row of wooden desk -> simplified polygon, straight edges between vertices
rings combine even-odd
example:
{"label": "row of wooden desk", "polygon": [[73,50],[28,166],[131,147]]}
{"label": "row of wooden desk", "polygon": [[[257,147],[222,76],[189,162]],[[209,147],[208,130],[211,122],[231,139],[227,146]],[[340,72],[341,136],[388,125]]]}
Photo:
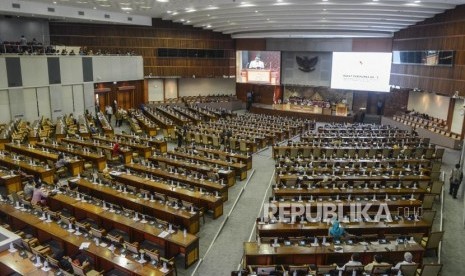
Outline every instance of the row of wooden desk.
{"label": "row of wooden desk", "polygon": [[[227,159],[231,160],[236,163],[241,163],[246,164],[247,170],[250,170],[252,167],[252,155],[233,152],[233,151],[229,152],[221,150],[216,149],[212,147],[208,147],[204,146],[206,147],[195,147],[195,150],[199,152],[203,152],[206,156],[211,155],[220,159],[227,160]],[[191,147],[190,150],[194,150]]]}
{"label": "row of wooden desk", "polygon": [[[107,145],[105,141],[105,143],[100,143],[92,142],[91,140],[87,140],[72,138],[63,138],[62,141],[63,142],[76,145],[83,147],[85,147],[96,150],[100,150],[112,154],[113,150],[113,146],[109,145]],[[120,153],[123,157],[124,163],[129,163],[132,159],[133,155],[131,150],[120,147]]]}
{"label": "row of wooden desk", "polygon": [[228,170],[232,169],[235,173],[236,177],[237,177],[241,180],[247,179],[247,165],[241,162],[235,162],[212,158],[195,154],[196,153],[189,153],[181,151],[173,151],[168,154],[179,157],[181,159],[190,160],[194,160],[199,161],[203,163],[209,164],[216,167],[220,166]]}
{"label": "row of wooden desk", "polygon": [[[386,235],[404,233],[420,233],[428,235],[432,226],[423,220],[416,221],[412,220],[391,221],[391,222],[384,221],[374,222],[376,221],[366,222],[346,222],[342,221],[344,229],[353,235],[376,235],[380,238],[382,238]],[[302,223],[297,222],[293,223],[285,223],[281,222],[273,223],[261,223],[257,220],[257,236],[262,237],[307,237],[324,236],[328,235],[330,226],[326,223],[318,221],[319,222],[310,222],[306,221]]]}
{"label": "row of wooden desk", "polygon": [[197,188],[198,189],[202,188],[209,192],[217,192],[222,197],[224,201],[228,201],[228,189],[227,185],[222,185],[216,182],[207,179],[203,179],[172,172],[153,167],[146,166],[139,164],[128,164],[124,167],[146,175],[147,176],[153,176],[160,177],[168,181],[172,181],[174,185],[174,181],[184,183]]}
{"label": "row of wooden desk", "polygon": [[79,191],[91,195],[107,202],[127,208],[145,214],[150,215],[174,224],[180,225],[188,230],[188,232],[194,234],[199,231],[199,216],[198,212],[191,212],[189,209],[175,208],[159,201],[160,200],[150,200],[150,197],[138,196],[134,194],[122,192],[110,187],[81,178],[77,179],[73,179],[73,183],[76,184]]}
{"label": "row of wooden desk", "polygon": [[155,224],[136,221],[131,217],[127,217],[121,214],[113,213],[100,206],[85,202],[69,196],[60,194],[48,198],[51,211],[58,211],[64,208],[71,211],[72,215],[79,221],[86,218],[90,218],[98,223],[99,227],[103,228],[108,231],[114,228],[119,229],[127,233],[129,238],[129,242],[140,242],[144,240],[150,241],[163,247],[165,256],[168,259],[181,253],[185,255],[185,266],[186,268],[198,260],[199,256],[199,238],[189,233],[184,236],[181,230],[175,232],[166,236],[162,236],[162,232],[168,229],[160,229]]}
{"label": "row of wooden desk", "polygon": [[[296,265],[311,264],[320,265],[338,263],[344,263],[348,261],[353,253],[359,253],[362,263],[371,263],[375,254],[382,254],[385,260],[389,260],[393,263],[402,261],[402,257],[405,252],[411,252],[413,256],[413,261],[417,263],[422,263],[424,248],[417,243],[404,245],[397,245],[393,242],[386,244],[373,244],[363,245],[358,243],[353,245],[340,245],[328,244],[328,246],[323,246],[320,244],[316,246],[307,245],[303,246],[293,244],[289,246],[281,244],[277,248],[269,244],[259,244],[256,242],[244,242],[244,268],[248,265],[292,264]],[[337,246],[341,250],[336,250]]]}
{"label": "row of wooden desk", "polygon": [[[188,162],[187,160],[178,159],[174,159],[166,156],[157,155],[155,156],[149,157],[149,161],[154,162],[161,167],[163,167],[159,165],[162,164],[169,165],[174,167],[174,169],[178,168],[182,168],[193,171],[201,173],[207,175],[214,172],[213,168],[207,165],[200,164],[200,162],[196,163],[192,162]],[[232,186],[236,183],[235,172],[231,170],[224,170],[222,169],[217,171],[219,178],[223,180],[228,186]]]}
{"label": "row of wooden desk", "polygon": [[111,175],[116,181],[136,187],[148,190],[152,192],[156,192],[195,204],[195,206],[202,207],[213,211],[213,217],[216,218],[223,214],[223,202],[224,198],[220,196],[219,197],[198,191],[193,191],[152,180],[135,175],[129,175],[125,173],[111,173]]}
{"label": "row of wooden desk", "polygon": [[[43,161],[47,162],[49,161],[52,163],[49,165],[54,165],[58,160],[59,154],[46,151],[44,146],[42,149],[32,146],[28,146],[21,144],[14,144],[10,143],[5,146],[7,151],[13,152],[29,157]],[[83,171],[84,167],[84,161],[77,159],[68,159],[67,162],[68,162],[67,167],[69,168],[71,175],[76,176]],[[59,151],[58,149],[54,148],[53,151]],[[53,148],[46,148],[51,149]]]}
{"label": "row of wooden desk", "polygon": [[103,171],[105,168],[107,163],[106,162],[106,157],[102,154],[98,154],[93,152],[80,150],[61,145],[59,145],[56,143],[50,143],[40,142],[42,143],[37,143],[37,146],[69,154],[76,156],[82,159],[93,163],[93,164],[97,169],[99,171]]}
{"label": "row of wooden desk", "polygon": [[[31,213],[18,210],[12,206],[7,204],[0,204],[0,212],[7,216],[10,226],[15,230],[21,230],[27,227],[32,228],[34,235],[42,243],[52,239],[59,242],[65,253],[69,256],[73,256],[80,252],[84,251],[86,255],[91,256],[95,269],[107,271],[114,269],[119,270],[130,275],[172,275],[172,271],[165,273],[161,272],[160,269],[148,264],[141,264],[136,260],[129,256],[123,256],[117,253],[115,254],[108,249],[97,245],[82,235],[79,236],[69,232],[53,221],[49,223],[42,220],[37,216]],[[80,246],[85,242],[91,242],[88,248],[80,250]],[[9,263],[9,267],[15,267],[18,265]],[[153,228],[155,227],[145,226],[148,228]]]}
{"label": "row of wooden desk", "polygon": [[116,137],[121,138],[128,139],[134,142],[142,141],[143,143],[147,143],[152,147],[153,147],[158,151],[162,153],[167,152],[167,142],[163,140],[150,137],[135,136],[126,134],[115,134]]}
{"label": "row of wooden desk", "polygon": [[47,183],[52,184],[53,183],[55,170],[54,168],[47,168],[42,166],[36,165],[32,165],[28,162],[15,159],[9,156],[4,155],[0,155],[0,164],[3,166],[13,170],[18,170],[18,169],[36,177],[38,177],[43,181]]}
{"label": "row of wooden desk", "polygon": [[420,158],[423,154],[426,159],[435,159],[440,154],[435,154],[436,149],[431,147],[411,147],[405,148],[379,147],[358,147],[346,146],[342,147],[326,146],[298,145],[293,146],[274,146],[272,150],[273,158],[288,155],[292,157],[297,157],[300,153],[304,159],[312,156],[315,158],[326,157],[331,158],[334,153],[337,157],[339,150],[343,156],[344,154],[354,157],[356,154],[362,158],[366,155],[370,158],[378,157],[397,158],[402,153],[406,151],[414,152],[416,158]]}

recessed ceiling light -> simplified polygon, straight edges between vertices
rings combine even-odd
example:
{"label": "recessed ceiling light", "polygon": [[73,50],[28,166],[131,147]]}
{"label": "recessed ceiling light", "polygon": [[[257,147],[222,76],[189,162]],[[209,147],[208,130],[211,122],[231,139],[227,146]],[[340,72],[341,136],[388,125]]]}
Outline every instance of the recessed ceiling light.
{"label": "recessed ceiling light", "polygon": [[187,8],[185,9],[187,13],[195,12],[197,10],[193,8]]}
{"label": "recessed ceiling light", "polygon": [[415,0],[414,3],[421,3],[421,1],[419,0]]}
{"label": "recessed ceiling light", "polygon": [[327,9],[323,9],[323,11],[327,11]]}
{"label": "recessed ceiling light", "polygon": [[56,5],[58,3],[56,1],[52,1],[54,2],[52,3]]}
{"label": "recessed ceiling light", "polygon": [[93,9],[96,10],[97,9],[94,5]]}
{"label": "recessed ceiling light", "polygon": [[122,10],[127,11],[132,10],[132,8],[130,7],[121,7]]}
{"label": "recessed ceiling light", "polygon": [[161,3],[169,2],[169,0],[157,0],[157,2],[163,2]]}

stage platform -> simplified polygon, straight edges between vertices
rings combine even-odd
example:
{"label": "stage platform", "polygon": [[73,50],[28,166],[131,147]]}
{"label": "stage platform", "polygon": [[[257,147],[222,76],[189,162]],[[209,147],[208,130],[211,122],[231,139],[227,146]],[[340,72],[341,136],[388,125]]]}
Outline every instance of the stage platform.
{"label": "stage platform", "polygon": [[286,110],[274,108],[272,105],[258,104],[254,103],[250,111],[253,113],[259,114],[274,115],[285,116],[301,118],[314,120],[317,122],[325,122],[348,123],[353,123],[355,118],[352,116],[342,116],[319,114],[312,113],[296,110]]}

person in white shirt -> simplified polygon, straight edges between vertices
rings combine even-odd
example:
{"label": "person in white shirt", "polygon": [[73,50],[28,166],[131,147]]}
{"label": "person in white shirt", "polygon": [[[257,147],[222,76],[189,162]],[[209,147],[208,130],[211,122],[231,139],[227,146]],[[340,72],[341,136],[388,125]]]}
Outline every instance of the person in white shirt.
{"label": "person in white shirt", "polygon": [[250,62],[249,67],[251,69],[264,69],[264,65],[263,61],[261,61],[259,56],[257,56],[256,55],[255,60],[254,60]]}
{"label": "person in white shirt", "polygon": [[111,106],[109,105],[107,106],[106,106],[105,110],[108,117],[108,120],[111,125],[111,118],[113,114],[113,110]]}
{"label": "person in white shirt", "polygon": [[402,265],[415,264],[415,262],[413,262],[413,256],[410,252],[406,252],[404,255],[404,260],[401,262],[397,263],[395,267],[394,266],[394,270],[399,270]]}
{"label": "person in white shirt", "polygon": [[338,270],[344,271],[345,270],[347,266],[360,266],[363,264],[360,261],[360,254],[356,253],[353,253],[350,260],[345,264],[341,267],[337,267],[337,271]]}

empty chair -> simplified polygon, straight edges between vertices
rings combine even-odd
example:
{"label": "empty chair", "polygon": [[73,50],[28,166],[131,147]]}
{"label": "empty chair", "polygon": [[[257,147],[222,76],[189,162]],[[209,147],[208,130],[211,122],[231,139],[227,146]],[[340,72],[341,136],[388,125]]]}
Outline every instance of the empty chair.
{"label": "empty chair", "polygon": [[319,265],[318,264],[316,273],[318,276],[323,275],[325,275],[329,274],[336,269],[336,266],[334,265]]}
{"label": "empty chair", "polygon": [[138,242],[135,242],[131,243],[126,241],[125,240],[124,245],[128,251],[135,254],[139,254],[139,251],[140,247]]}
{"label": "empty chair", "polygon": [[425,194],[423,200],[422,204],[422,208],[425,210],[428,210],[432,209],[435,197],[437,196],[433,194]]}
{"label": "empty chair", "polygon": [[438,231],[440,232],[431,232],[428,237],[423,238],[421,242],[421,244],[425,249],[426,250],[434,250],[436,255],[437,255],[439,246],[442,239],[444,232],[442,231]]}
{"label": "empty chair", "polygon": [[219,148],[220,146],[220,141],[218,136],[213,136],[212,139],[212,144],[215,148]]}
{"label": "empty chair", "polygon": [[441,193],[444,183],[443,181],[437,180],[435,182],[434,180],[431,186],[428,190],[431,194],[438,195]]}
{"label": "empty chair", "polygon": [[403,276],[415,276],[418,266],[418,264],[405,264],[401,265],[399,270],[400,270]]}
{"label": "empty chair", "polygon": [[434,157],[436,158],[434,159],[440,159],[441,161],[444,154],[444,148],[437,148],[433,156]]}
{"label": "empty chair", "polygon": [[417,275],[420,276],[439,276],[442,268],[442,264],[423,264],[422,268],[417,271]]}
{"label": "empty chair", "polygon": [[251,148],[247,147],[247,145],[246,141],[241,140],[239,143],[240,147],[240,151],[244,153],[246,153],[250,151],[250,149]]}
{"label": "empty chair", "polygon": [[434,210],[424,210],[422,215],[422,219],[426,222],[428,223],[428,225],[432,226],[436,213],[436,211]]}
{"label": "empty chair", "polygon": [[373,265],[371,272],[370,270],[370,275],[387,275],[390,273],[392,266],[389,264],[379,264],[377,265]]}

